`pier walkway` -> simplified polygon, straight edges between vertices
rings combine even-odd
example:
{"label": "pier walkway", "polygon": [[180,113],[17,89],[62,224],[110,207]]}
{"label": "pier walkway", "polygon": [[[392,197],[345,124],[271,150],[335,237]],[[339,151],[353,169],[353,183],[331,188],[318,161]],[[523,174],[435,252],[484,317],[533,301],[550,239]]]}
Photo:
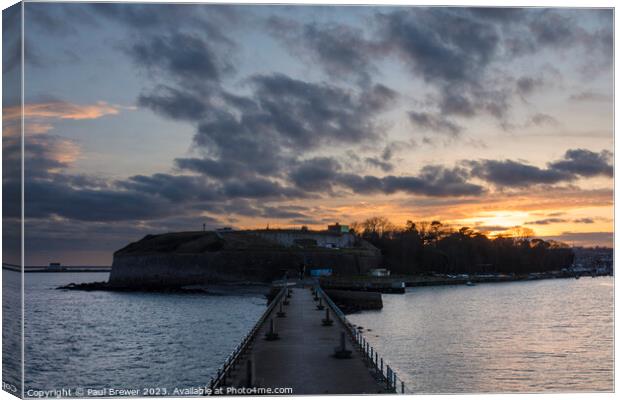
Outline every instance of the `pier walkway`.
{"label": "pier walkway", "polygon": [[[286,288],[276,297],[251,334],[252,338],[247,341],[242,351],[229,361],[214,385],[218,387],[292,388],[292,394],[353,394],[396,393],[395,374],[388,379],[383,373],[383,359],[379,370],[378,356],[366,352],[371,350],[365,341],[356,343],[361,336],[351,332],[351,327],[345,326],[346,322],[335,313],[341,313],[319,288],[317,294],[322,297],[321,303],[330,309],[330,317],[333,321],[333,326],[323,326],[322,321],[326,316],[326,310],[319,311],[310,288],[295,288],[289,298],[285,297]],[[343,335],[346,349],[351,350],[351,358],[341,359],[334,357],[335,349],[340,346]],[[278,340],[266,341],[265,336],[271,329],[272,320]],[[276,317],[280,308],[285,312],[286,317]],[[280,305],[287,301],[289,305]]]}

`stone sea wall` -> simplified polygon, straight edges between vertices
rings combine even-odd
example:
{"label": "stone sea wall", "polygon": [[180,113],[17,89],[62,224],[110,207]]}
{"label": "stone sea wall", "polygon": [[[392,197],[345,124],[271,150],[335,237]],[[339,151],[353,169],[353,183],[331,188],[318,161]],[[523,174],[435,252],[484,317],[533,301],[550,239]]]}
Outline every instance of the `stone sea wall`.
{"label": "stone sea wall", "polygon": [[383,306],[381,293],[375,292],[365,292],[329,289],[328,289],[324,291],[340,309],[345,313],[353,313],[365,310],[380,310]]}
{"label": "stone sea wall", "polygon": [[263,251],[259,250],[225,250],[200,253],[160,253],[138,254],[115,254],[109,281],[110,285],[120,287],[169,287],[206,284],[222,282],[270,282],[283,276],[283,270],[289,270],[291,276],[297,274],[301,265],[306,265],[306,268],[332,268],[336,275],[365,273],[368,269],[379,267],[382,258],[377,253],[360,250],[282,250],[272,249]]}

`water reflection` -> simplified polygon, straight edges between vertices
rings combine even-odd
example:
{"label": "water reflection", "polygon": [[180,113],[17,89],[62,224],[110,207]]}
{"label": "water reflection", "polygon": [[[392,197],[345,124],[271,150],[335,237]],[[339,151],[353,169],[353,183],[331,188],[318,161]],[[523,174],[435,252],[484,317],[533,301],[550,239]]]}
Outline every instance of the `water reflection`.
{"label": "water reflection", "polygon": [[393,365],[398,375],[404,379],[412,392],[423,393],[531,392],[574,391],[613,391],[613,277],[574,280],[568,279],[478,285],[474,287],[461,286],[412,288],[404,295],[384,295],[384,310],[351,315],[349,319],[354,323],[370,329],[366,334],[368,339]]}

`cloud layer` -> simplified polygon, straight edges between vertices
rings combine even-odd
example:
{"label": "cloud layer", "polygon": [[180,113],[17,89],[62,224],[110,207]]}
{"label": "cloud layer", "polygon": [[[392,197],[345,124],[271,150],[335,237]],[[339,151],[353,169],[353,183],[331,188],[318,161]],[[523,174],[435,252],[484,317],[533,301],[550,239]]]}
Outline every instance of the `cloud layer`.
{"label": "cloud layer", "polygon": [[[554,147],[566,153],[559,159],[532,165],[520,152],[511,159],[494,158],[490,149],[483,157],[471,152],[471,143],[486,147],[479,130],[495,131],[496,136],[563,132],[571,130],[556,110],[608,104],[611,97],[600,88],[581,82],[563,83],[569,66],[572,74],[609,75],[612,63],[613,26],[609,11],[540,8],[368,7],[286,7],[207,5],[131,4],[57,4],[29,3],[28,72],[42,74],[52,70],[60,53],[96,75],[129,83],[124,102],[113,101],[112,80],[89,86],[74,96],[66,89],[61,96],[57,87],[71,87],[74,78],[27,93],[25,132],[28,218],[41,224],[57,221],[68,231],[71,221],[101,230],[101,224],[178,227],[195,219],[214,225],[270,219],[288,223],[324,223],[326,218],[354,215],[359,204],[377,211],[397,201],[413,212],[424,207],[436,207],[427,214],[436,217],[442,205],[491,202],[494,196],[533,189],[586,191],[587,182],[607,182],[613,175],[612,153],[600,144],[562,143]],[[169,139],[177,142],[175,127],[191,130],[191,141],[185,136],[187,152],[167,152],[155,169],[109,174],[104,166],[94,172],[92,167],[115,163],[114,147],[101,148],[101,130],[90,132],[95,122],[104,120],[121,135],[137,135],[150,145],[150,127],[164,120]],[[17,176],[21,108],[13,101],[6,101],[3,115],[5,167],[10,176]],[[540,226],[567,223],[597,225],[596,218],[563,216],[527,217],[528,224]],[[90,54],[72,46],[86,38],[98,45],[115,64],[98,66]],[[563,101],[554,108],[536,100],[550,92]],[[8,43],[4,51],[9,61],[19,54],[15,43]],[[134,107],[123,107],[127,96],[135,100],[135,121],[127,117]],[[5,192],[20,190],[14,179],[6,179]],[[543,139],[524,135],[522,141],[532,140],[532,149]],[[89,175],[80,170],[81,165],[91,165]],[[9,62],[4,65],[6,72],[15,67]],[[91,81],[83,76],[77,82]]]}

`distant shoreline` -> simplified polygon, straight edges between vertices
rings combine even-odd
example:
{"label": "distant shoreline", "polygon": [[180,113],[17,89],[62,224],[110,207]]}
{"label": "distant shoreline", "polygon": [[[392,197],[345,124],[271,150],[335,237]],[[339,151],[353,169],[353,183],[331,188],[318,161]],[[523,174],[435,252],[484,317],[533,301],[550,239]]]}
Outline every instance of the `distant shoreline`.
{"label": "distant shoreline", "polygon": [[374,291],[384,293],[406,293],[406,288],[417,287],[461,285],[466,285],[470,286],[478,284],[530,281],[553,279],[577,279],[584,277],[613,276],[613,272],[607,271],[552,271],[523,274],[500,274],[496,273],[476,274],[465,274],[449,275],[445,274],[427,275],[398,275],[390,277],[371,277],[365,276],[343,277],[329,277],[321,279],[321,286],[326,289],[333,289],[355,291]]}
{"label": "distant shoreline", "polygon": [[[59,269],[51,269],[48,267],[44,267],[35,266],[31,267],[25,267],[23,273],[72,273],[105,272],[110,272],[112,267],[106,266],[64,266]],[[2,269],[17,272],[22,272],[21,266],[3,264]]]}

